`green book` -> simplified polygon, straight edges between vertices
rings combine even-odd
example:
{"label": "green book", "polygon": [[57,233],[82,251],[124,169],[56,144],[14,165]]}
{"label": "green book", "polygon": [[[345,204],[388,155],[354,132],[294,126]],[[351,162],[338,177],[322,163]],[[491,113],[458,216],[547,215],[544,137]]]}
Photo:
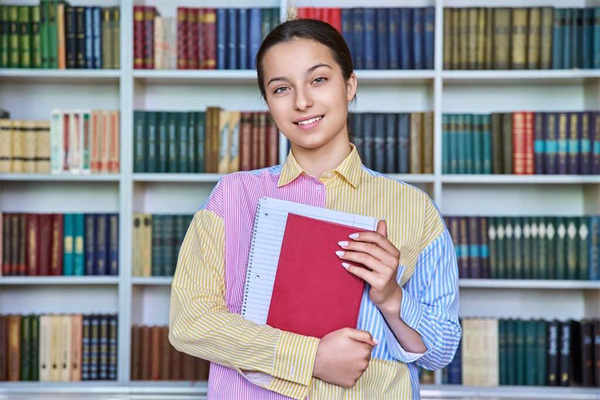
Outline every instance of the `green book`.
{"label": "green book", "polygon": [[529,8],[513,8],[511,21],[512,23],[512,37],[508,47],[511,49],[511,65],[512,69],[525,69],[527,66],[527,61],[528,17]]}
{"label": "green book", "polygon": [[473,140],[472,153],[472,173],[477,174],[482,174],[483,172],[483,115],[476,114],[478,115],[471,115],[472,125],[471,136]]}
{"label": "green book", "polygon": [[507,377],[507,385],[517,385],[517,321],[513,319],[509,319],[506,321],[507,343],[506,341],[507,353],[506,359],[507,361],[507,368],[508,372]]}
{"label": "green book", "polygon": [[21,320],[20,355],[20,381],[30,381],[31,367],[31,322],[30,324],[31,316],[29,315],[22,315]]}
{"label": "green book", "polygon": [[[517,279],[524,279],[524,252],[523,248],[524,242],[522,218],[518,217],[512,217],[513,227],[513,252],[514,256],[513,269],[513,274],[512,278]],[[508,254],[510,258],[510,253],[508,253]]]}
{"label": "green book", "polygon": [[457,120],[455,125],[456,129],[455,133],[457,141],[457,174],[467,174],[467,165],[466,161],[467,153],[468,140],[467,133],[467,123],[465,114],[459,114],[455,116]]}
{"label": "green book", "polygon": [[577,255],[578,253],[578,274],[577,279],[582,280],[588,280],[589,260],[589,251],[591,238],[590,233],[590,218],[586,216],[579,218],[578,236],[577,240],[578,248]]}
{"label": "green book", "polygon": [[8,61],[9,53],[9,22],[8,9],[9,9],[7,5],[0,5],[0,68],[9,68],[9,59]]}
{"label": "green book", "polygon": [[512,113],[502,113],[502,143],[503,147],[502,151],[503,161],[502,160],[503,166],[502,170],[504,174],[513,174],[513,132]]}
{"label": "green book", "polygon": [[525,217],[521,218],[522,224],[522,230],[523,234],[522,239],[522,253],[523,257],[522,266],[522,279],[533,279],[532,256],[532,235],[531,230],[532,226],[531,222],[531,218]]}
{"label": "green book", "polygon": [[168,171],[168,127],[168,112],[158,112],[157,119],[157,144],[158,148],[157,153],[157,172],[164,173]]}
{"label": "green book", "polygon": [[145,158],[144,156],[146,166],[145,171],[152,173],[158,171],[157,166],[158,159],[157,134],[157,112],[149,111],[151,112],[146,112],[146,125],[145,130],[146,142],[146,146],[145,148],[147,152]]}
{"label": "green book", "polygon": [[30,377],[32,381],[39,381],[39,319],[39,315],[32,315],[31,317],[30,326],[31,342],[30,346],[31,350],[31,370]]}
{"label": "green book", "polygon": [[487,115],[481,115],[481,120],[482,154],[482,174],[492,174],[492,131],[491,133],[492,124],[491,117],[488,113]]}
{"label": "green book", "polygon": [[188,165],[187,172],[193,173],[196,172],[197,162],[197,137],[196,132],[197,128],[197,124],[196,120],[197,114],[196,112],[188,112],[187,141],[187,153]]}
{"label": "green book", "polygon": [[84,241],[85,235],[85,215],[81,213],[75,213],[74,216],[74,260],[73,275],[77,276],[81,276],[85,275],[85,245]]}
{"label": "green book", "polygon": [[189,112],[178,112],[178,125],[177,129],[178,131],[177,137],[178,149],[178,163],[179,167],[177,172],[184,173],[189,172],[188,151],[188,140],[189,118]]}
{"label": "green book", "polygon": [[547,325],[546,321],[542,320],[538,320],[536,324],[537,331],[536,334],[537,339],[536,346],[537,365],[536,372],[535,385],[540,386],[545,386],[547,377]]}
{"label": "green book", "polygon": [[174,256],[176,239],[175,223],[175,219],[173,215],[166,215],[162,217],[163,231],[163,244],[162,248],[164,264],[161,272],[161,276],[172,276],[172,273],[175,269],[175,263],[176,261]]}
{"label": "green book", "polygon": [[205,112],[196,112],[195,122],[196,124],[196,141],[196,163],[195,172],[199,173],[203,173],[205,169],[205,145],[206,141],[205,136],[205,132],[206,116]]}
{"label": "green book", "polygon": [[449,119],[450,119],[448,114],[444,114],[442,117],[442,174],[450,174],[450,135],[449,137],[450,129],[450,124]]}
{"label": "green book", "polygon": [[111,33],[112,53],[111,57],[112,61],[112,68],[117,70],[120,69],[120,7],[111,7]]}
{"label": "green book", "polygon": [[504,319],[499,319],[499,335],[498,339],[499,351],[499,385],[508,385],[508,379],[509,367],[507,361],[507,321]]}
{"label": "green book", "polygon": [[31,15],[30,14],[31,24],[31,45],[32,53],[31,60],[33,68],[42,68],[41,40],[40,21],[40,5],[30,7]]}
{"label": "green book", "polygon": [[449,123],[450,127],[449,131],[450,145],[450,174],[459,174],[459,149],[460,145],[459,140],[459,119],[457,114],[453,114],[449,116]]}
{"label": "green book", "polygon": [[504,278],[509,279],[515,279],[515,246],[514,239],[513,222],[512,217],[506,217],[505,220],[504,232],[505,236],[505,274]]}
{"label": "green book", "polygon": [[68,214],[64,214],[64,223],[63,242],[64,246],[63,263],[63,276],[74,276],[74,244],[75,222],[74,214]]}
{"label": "green book", "polygon": [[567,230],[566,245],[566,249],[567,269],[565,277],[570,280],[574,280],[578,279],[578,253],[577,255],[578,247],[578,217],[566,217],[565,220]]}
{"label": "green book", "polygon": [[510,54],[511,45],[511,8],[495,8],[493,14],[494,27],[493,32],[493,68],[496,69],[503,70],[510,69],[511,53]]}
{"label": "green book", "polygon": [[40,0],[39,6],[40,12],[40,45],[41,59],[42,63],[41,68],[48,69],[50,66],[49,61],[49,0]]}
{"label": "green book", "polygon": [[48,0],[48,15],[48,37],[47,41],[48,45],[48,52],[49,68],[54,69],[58,69],[58,37],[57,14],[57,5],[59,0]]}
{"label": "green book", "polygon": [[556,222],[554,217],[545,217],[546,227],[546,242],[547,270],[547,279],[557,279],[557,270],[556,253],[557,239],[556,226]]}
{"label": "green book", "polygon": [[488,232],[487,230],[488,240],[489,258],[490,278],[493,279],[499,279],[497,267],[498,266],[497,231],[496,223],[497,217],[488,217]]}
{"label": "green book", "polygon": [[[175,233],[174,237],[175,239],[173,247],[174,250],[173,255],[176,264],[181,247],[184,238],[187,230],[186,219],[186,215],[177,215],[173,216],[175,225]],[[175,269],[175,265],[172,270],[174,273]]]}
{"label": "green book", "polygon": [[492,174],[504,174],[503,165],[503,154],[502,131],[502,114],[498,113],[492,113],[491,116],[491,141],[492,163]]}
{"label": "green book", "polygon": [[31,34],[30,7],[28,6],[20,6],[19,9],[18,23],[19,47],[19,66],[22,68],[31,68],[32,65],[31,58],[32,53],[31,44],[32,39]]}
{"label": "green book", "polygon": [[178,149],[179,149],[177,140],[178,136],[178,120],[179,122],[178,112],[170,112],[166,114],[168,118],[167,127],[167,171],[171,173],[179,172],[178,169]]}
{"label": "green book", "polygon": [[134,172],[147,172],[145,161],[145,151],[146,147],[145,138],[146,112],[142,111],[134,111]]}
{"label": "green book", "polygon": [[530,244],[529,248],[530,254],[530,261],[531,279],[540,279],[540,271],[539,256],[538,249],[540,248],[539,231],[539,217],[529,217],[530,231]]}
{"label": "green book", "polygon": [[548,250],[546,217],[536,217],[537,223],[538,239],[535,253],[537,254],[536,259],[537,257],[537,268],[538,274],[537,279],[548,279],[549,277]]}
{"label": "green book", "polygon": [[151,272],[152,276],[163,276],[164,261],[163,250],[164,237],[163,230],[164,226],[163,221],[163,215],[153,215],[151,221],[152,219],[152,263],[151,261],[152,270]]}
{"label": "green book", "polygon": [[505,217],[496,217],[495,219],[496,221],[497,247],[497,262],[496,266],[497,272],[497,279],[507,279],[507,268],[506,263],[507,255],[506,251],[505,224]]}
{"label": "green book", "polygon": [[532,386],[536,384],[536,374],[538,369],[537,346],[537,321],[533,320],[524,321],[525,325],[526,334],[525,338],[526,354],[525,383],[528,386]]}
{"label": "green book", "polygon": [[8,66],[11,68],[18,68],[20,65],[20,53],[19,48],[20,44],[19,33],[19,6],[8,6],[9,36],[9,47]]}
{"label": "green book", "polygon": [[564,217],[556,217],[555,220],[556,234],[555,257],[555,279],[561,280],[566,279],[566,275],[567,259],[566,255],[567,253],[567,225]]}
{"label": "green book", "polygon": [[526,329],[527,325],[526,321],[517,318],[516,325],[516,331],[515,335],[516,345],[516,377],[517,379],[516,384],[521,386],[525,384],[527,364],[526,340],[527,336],[527,331]]}
{"label": "green book", "polygon": [[464,123],[462,131],[464,139],[463,143],[464,145],[465,151],[464,155],[465,171],[466,174],[474,174],[474,155],[475,139],[477,134],[476,127],[474,119],[474,115],[470,114],[464,114]]}

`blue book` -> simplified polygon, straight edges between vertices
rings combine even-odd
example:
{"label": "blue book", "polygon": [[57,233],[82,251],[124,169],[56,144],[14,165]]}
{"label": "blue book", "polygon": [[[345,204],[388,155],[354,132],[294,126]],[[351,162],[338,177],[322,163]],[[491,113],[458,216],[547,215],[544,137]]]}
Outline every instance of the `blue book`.
{"label": "blue book", "polygon": [[589,279],[596,281],[600,280],[600,216],[590,216],[589,226],[591,231],[589,232],[590,238],[590,245],[588,257],[589,257]]}
{"label": "blue book", "polygon": [[395,70],[400,68],[399,42],[400,28],[400,10],[397,8],[390,8],[387,15],[388,21],[388,41],[387,39],[389,58],[389,68]]}
{"label": "blue book", "polygon": [[386,113],[385,116],[385,172],[388,173],[398,173],[396,148],[397,148],[397,113]]}
{"label": "blue book", "polygon": [[229,8],[227,11],[227,61],[227,69],[239,69],[238,58],[238,22],[237,9]]}
{"label": "blue book", "polygon": [[244,8],[238,9],[238,63],[239,69],[251,69],[252,67],[249,61],[249,46],[248,23],[248,9]]}
{"label": "blue book", "polygon": [[63,243],[64,247],[63,260],[63,276],[74,276],[74,242],[75,220],[74,214],[68,214],[64,214],[63,227]]}
{"label": "blue book", "polygon": [[389,69],[389,65],[388,42],[389,36],[388,32],[389,28],[388,21],[388,9],[382,8],[378,8],[375,10],[376,14],[376,23],[375,27],[376,31],[377,59],[376,68],[380,70]]}
{"label": "blue book", "polygon": [[411,8],[400,8],[401,17],[401,21],[400,28],[401,26],[400,41],[400,47],[401,69],[413,69],[413,56],[412,45],[413,41],[412,36],[412,15],[413,13]]}
{"label": "blue book", "polygon": [[365,8],[363,16],[364,32],[364,69],[372,70],[377,68],[377,60],[376,25],[375,8]]}
{"label": "blue book", "polygon": [[73,276],[83,276],[85,267],[85,248],[84,244],[85,232],[85,219],[84,214],[80,213],[76,213],[74,216],[74,231],[73,238],[74,236],[73,269]]}
{"label": "blue book", "polygon": [[449,126],[450,120],[450,116],[447,114],[442,114],[442,151],[443,149],[442,158],[442,174],[450,174],[450,124]]}
{"label": "blue book", "polygon": [[593,163],[592,161],[593,174],[600,175],[600,112],[594,112],[592,117],[594,121],[593,124],[593,129],[591,129],[591,136],[593,137],[592,144],[593,152],[592,150]]}
{"label": "blue book", "polygon": [[410,143],[410,113],[399,113],[397,122],[398,126],[398,151],[399,173],[404,174],[409,173],[409,165],[410,157],[409,159]]}
{"label": "blue book", "polygon": [[354,142],[356,148],[362,160],[364,160],[364,141],[363,118],[363,113],[352,113],[352,130]]}
{"label": "blue book", "polygon": [[85,217],[85,276],[92,276],[96,275],[96,257],[95,253],[96,249],[96,221],[95,214],[86,214]]}
{"label": "blue book", "polygon": [[364,53],[365,51],[364,22],[364,10],[366,9],[360,8],[353,9],[354,32],[353,41],[354,47],[355,63],[354,67],[359,70],[361,69],[365,69]]}
{"label": "blue book", "polygon": [[354,43],[354,27],[353,12],[351,8],[342,8],[341,12],[342,26],[342,34],[350,51],[354,66],[356,68],[355,54]]}
{"label": "blue book", "polygon": [[107,275],[118,276],[119,254],[119,219],[118,214],[108,214],[109,234],[109,243],[108,248],[109,252],[108,263],[108,268]]}
{"label": "blue book", "polygon": [[583,16],[583,25],[581,39],[582,67],[582,68],[587,69],[591,69],[593,66],[593,59],[592,61],[593,53],[593,26],[594,22],[593,17],[593,8],[582,8]]}
{"label": "blue book", "polygon": [[249,27],[248,31],[249,41],[249,57],[250,67],[252,70],[255,66],[256,56],[260,47],[261,41],[261,9],[257,8],[251,8],[249,16]]}
{"label": "blue book", "polygon": [[424,28],[424,45],[425,69],[434,69],[434,54],[435,48],[434,44],[435,30],[435,7],[426,7],[424,13],[425,11]]}
{"label": "blue book", "polygon": [[84,55],[85,59],[85,69],[94,69],[94,45],[93,41],[94,37],[93,32],[93,26],[92,7],[84,7],[84,23],[85,45],[85,51]]}
{"label": "blue book", "polygon": [[575,20],[574,16],[575,13],[573,8],[565,8],[563,15],[564,16],[563,23],[562,31],[563,41],[563,69],[570,69],[574,68],[573,62],[573,58],[572,53],[574,48],[574,39],[573,35],[574,29],[574,22]]}
{"label": "blue book", "polygon": [[96,255],[97,259],[96,268],[96,276],[103,276],[107,275],[108,264],[109,260],[109,235],[108,216],[105,214],[97,214],[96,219]]}
{"label": "blue book", "polygon": [[592,37],[590,40],[593,44],[593,53],[592,51],[593,57],[593,69],[600,69],[600,7],[594,7],[592,16],[593,20],[593,25],[592,30],[593,32]]}
{"label": "blue book", "polygon": [[424,65],[424,8],[413,8],[412,33],[413,57],[413,69],[423,69]]}
{"label": "blue book", "polygon": [[580,158],[579,163],[580,169],[580,173],[584,175],[588,175],[592,174],[591,140],[591,135],[593,131],[593,115],[589,112],[584,112],[580,114],[581,122],[581,134],[579,144],[579,154]]}
{"label": "blue book", "polygon": [[102,69],[102,50],[101,15],[101,7],[92,7],[92,16],[93,46],[93,69]]}
{"label": "blue book", "polygon": [[544,166],[545,152],[545,142],[544,138],[545,134],[544,113],[538,112],[534,114],[535,123],[534,121],[534,172],[536,175],[545,174]]}
{"label": "blue book", "polygon": [[375,139],[374,137],[375,129],[374,113],[363,113],[363,124],[362,128],[363,128],[364,139],[363,158],[365,166],[370,169],[374,169],[374,145]]}
{"label": "blue book", "polygon": [[458,385],[462,384],[462,339],[458,346],[454,357],[452,361],[448,366],[448,384],[454,384]]}
{"label": "blue book", "polygon": [[227,9],[223,8],[216,8],[217,24],[217,69],[226,69],[228,65],[227,62],[227,48],[228,44],[227,31],[228,26],[227,23]]}
{"label": "blue book", "polygon": [[563,53],[563,37],[564,9],[555,8],[554,11],[553,21],[552,40],[552,69],[560,69],[564,68],[562,55]]}
{"label": "blue book", "polygon": [[483,157],[482,164],[482,174],[492,174],[492,142],[491,119],[491,115],[487,114],[481,116],[482,130],[483,152],[482,150]]}

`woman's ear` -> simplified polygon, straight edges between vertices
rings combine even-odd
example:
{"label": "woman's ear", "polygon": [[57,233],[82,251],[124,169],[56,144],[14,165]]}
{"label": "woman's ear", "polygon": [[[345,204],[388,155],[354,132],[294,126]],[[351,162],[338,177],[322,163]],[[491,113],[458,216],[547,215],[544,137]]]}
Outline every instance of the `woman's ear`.
{"label": "woman's ear", "polygon": [[356,95],[358,82],[357,79],[356,75],[353,71],[350,76],[348,80],[346,81],[347,97],[347,101],[350,102],[354,99]]}

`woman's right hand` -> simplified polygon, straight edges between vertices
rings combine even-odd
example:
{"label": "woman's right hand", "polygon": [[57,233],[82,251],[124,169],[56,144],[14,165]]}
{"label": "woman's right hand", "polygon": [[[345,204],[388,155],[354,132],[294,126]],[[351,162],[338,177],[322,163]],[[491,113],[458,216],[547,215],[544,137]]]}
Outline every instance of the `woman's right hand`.
{"label": "woman's right hand", "polygon": [[373,347],[378,344],[372,337],[370,333],[366,331],[349,328],[342,328],[342,329],[329,333],[322,338],[318,346],[313,372],[313,376],[318,378],[326,382],[348,388],[353,387],[368,367]]}

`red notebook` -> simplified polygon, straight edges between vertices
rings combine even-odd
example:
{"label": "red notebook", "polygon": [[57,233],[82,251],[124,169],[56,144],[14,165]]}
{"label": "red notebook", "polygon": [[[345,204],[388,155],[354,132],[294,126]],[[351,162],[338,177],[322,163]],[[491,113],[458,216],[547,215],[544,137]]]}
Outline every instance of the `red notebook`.
{"label": "red notebook", "polygon": [[348,272],[341,266],[342,260],[334,253],[342,248],[338,245],[338,241],[349,240],[348,235],[366,230],[306,217],[290,213],[287,219],[267,321],[269,326],[300,334],[320,338],[333,331],[346,327],[356,328],[360,305],[364,288],[364,281]]}

